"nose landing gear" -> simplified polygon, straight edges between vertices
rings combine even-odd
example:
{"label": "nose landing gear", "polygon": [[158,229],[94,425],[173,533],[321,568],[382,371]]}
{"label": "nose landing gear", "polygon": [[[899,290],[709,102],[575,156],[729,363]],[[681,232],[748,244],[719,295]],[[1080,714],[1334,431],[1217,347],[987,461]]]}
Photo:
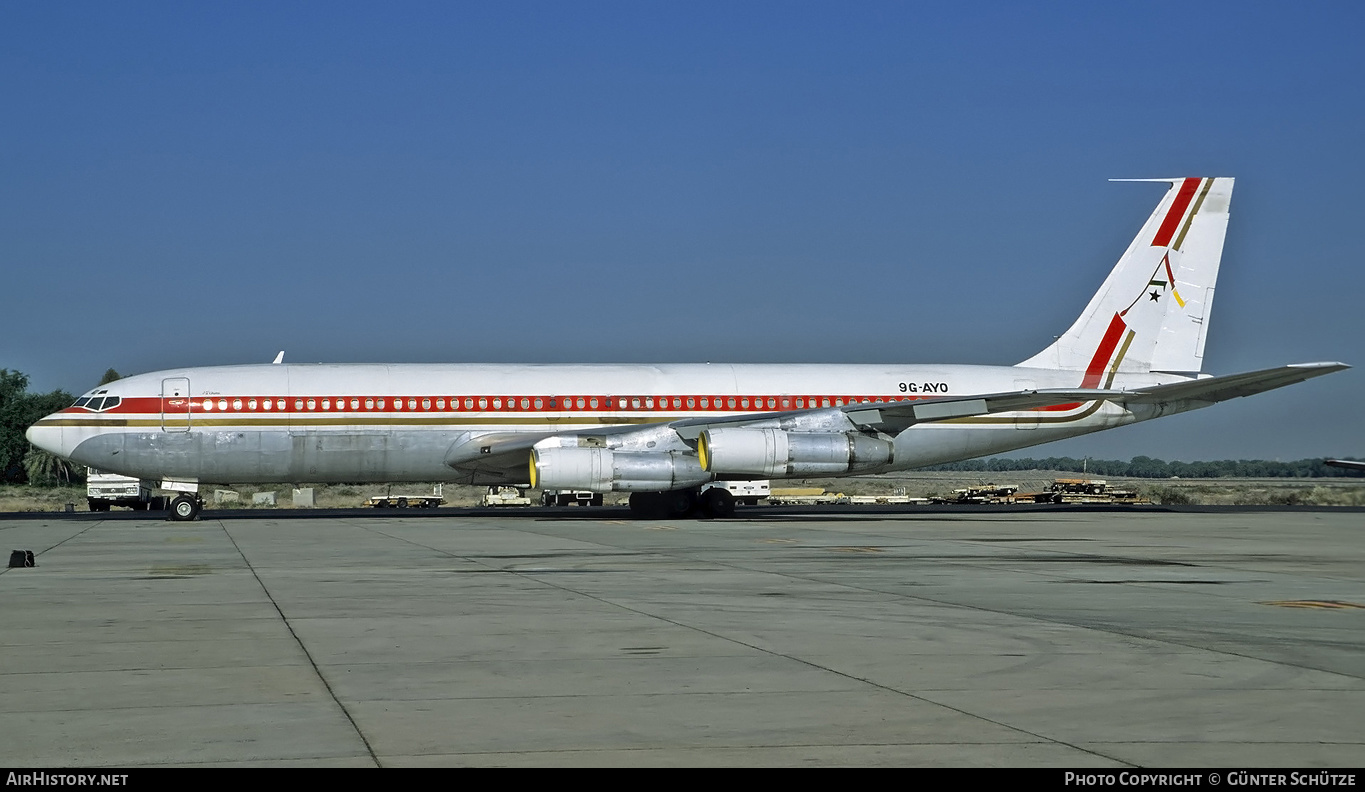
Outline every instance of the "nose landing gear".
{"label": "nose landing gear", "polygon": [[173,521],[191,521],[197,518],[203,506],[203,502],[197,494],[182,494],[174,499],[170,505],[169,514],[169,519]]}

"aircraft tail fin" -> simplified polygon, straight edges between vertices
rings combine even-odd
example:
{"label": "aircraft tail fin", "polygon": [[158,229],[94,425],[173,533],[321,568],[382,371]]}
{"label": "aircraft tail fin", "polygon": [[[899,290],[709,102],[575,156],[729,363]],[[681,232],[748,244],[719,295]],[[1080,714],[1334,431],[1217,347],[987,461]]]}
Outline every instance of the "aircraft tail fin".
{"label": "aircraft tail fin", "polygon": [[1158,371],[1196,373],[1201,370],[1208,322],[1226,231],[1234,178],[1191,178],[1140,180],[1170,183],[1170,188],[1076,322],[1055,343],[1018,366],[1084,372],[1081,388],[1107,388],[1116,373]]}

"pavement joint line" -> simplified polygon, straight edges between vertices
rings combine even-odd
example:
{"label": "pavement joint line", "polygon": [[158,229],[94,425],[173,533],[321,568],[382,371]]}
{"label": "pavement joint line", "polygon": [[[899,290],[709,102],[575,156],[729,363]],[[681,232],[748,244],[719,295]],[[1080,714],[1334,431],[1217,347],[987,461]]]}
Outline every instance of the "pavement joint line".
{"label": "pavement joint line", "polygon": [[[1011,731],[1031,736],[1042,742],[1064,746],[1108,760],[1128,765],[1124,760],[1057,739],[1048,737],[1026,729],[921,696],[788,654],[763,648],[744,641],[613,601],[559,584],[538,579],[522,571],[504,570],[509,574],[532,579],[544,585],[578,595],[597,602],[723,641],[740,645],[761,654],[778,657],[906,698],[958,713],[968,718],[989,723]],[[446,556],[479,563],[473,559],[461,556],[405,538],[392,535],[376,529],[361,528],[398,541],[415,545]],[[784,574],[746,568],[741,566],[718,564],[756,573],[792,577]],[[605,547],[612,546],[593,542]]]}
{"label": "pavement joint line", "polygon": [[304,654],[317,677],[323,685],[329,696],[345,716],[364,746],[372,761],[379,767],[383,766],[373,747],[351,713],[338,697],[306,646],[296,633],[288,617],[282,610],[267,586],[257,573],[251,562],[220,519],[215,521],[248,568],[275,610],[293,639]]}
{"label": "pavement joint line", "polygon": [[[105,522],[101,520],[93,523],[89,526],[76,533],[69,536],[53,545],[50,546],[43,550],[34,552],[35,564],[35,568],[37,565],[37,558],[50,551],[82,535]],[[28,568],[30,567],[6,567],[0,569],[0,574],[4,574],[12,569]]]}

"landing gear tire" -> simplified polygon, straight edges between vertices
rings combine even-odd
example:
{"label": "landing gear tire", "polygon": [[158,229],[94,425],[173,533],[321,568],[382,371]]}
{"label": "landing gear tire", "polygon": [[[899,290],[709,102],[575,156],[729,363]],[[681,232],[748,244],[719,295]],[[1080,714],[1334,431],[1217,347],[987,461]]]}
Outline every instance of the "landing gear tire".
{"label": "landing gear tire", "polygon": [[733,515],[735,508],[735,498],[729,491],[719,488],[711,488],[701,494],[701,509],[704,515],[709,518],[727,518]]}
{"label": "landing gear tire", "polygon": [[638,518],[650,519],[662,517],[665,509],[663,493],[645,492],[635,492],[629,496],[629,507],[632,515]]}
{"label": "landing gear tire", "polygon": [[191,521],[197,518],[202,507],[202,503],[198,498],[187,495],[182,495],[177,497],[172,501],[169,514],[172,521]]}
{"label": "landing gear tire", "polygon": [[681,518],[686,516],[695,509],[697,492],[689,490],[680,490],[661,493],[664,515],[669,518]]}

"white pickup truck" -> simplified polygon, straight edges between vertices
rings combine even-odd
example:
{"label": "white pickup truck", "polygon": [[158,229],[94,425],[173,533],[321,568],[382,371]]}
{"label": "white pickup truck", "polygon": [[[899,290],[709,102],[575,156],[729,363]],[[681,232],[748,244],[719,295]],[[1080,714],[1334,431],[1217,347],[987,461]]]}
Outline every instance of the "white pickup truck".
{"label": "white pickup truck", "polygon": [[134,510],[165,510],[167,506],[167,497],[155,495],[157,482],[104,472],[91,468],[87,468],[87,502],[91,512],[107,512],[113,506],[129,507]]}

